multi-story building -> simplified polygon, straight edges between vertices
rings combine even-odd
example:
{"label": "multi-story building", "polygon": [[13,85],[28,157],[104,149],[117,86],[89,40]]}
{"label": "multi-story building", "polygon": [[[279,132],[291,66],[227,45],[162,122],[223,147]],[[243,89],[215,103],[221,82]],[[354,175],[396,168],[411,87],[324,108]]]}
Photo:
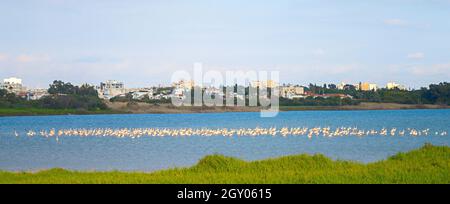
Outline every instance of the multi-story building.
{"label": "multi-story building", "polygon": [[386,88],[389,89],[396,89],[405,90],[406,88],[402,85],[398,84],[394,82],[389,82],[388,84],[387,82]]}
{"label": "multi-story building", "polygon": [[[195,82],[192,80],[180,80],[180,81],[172,83],[172,92],[170,96],[178,97],[178,98],[183,99],[187,96],[184,95],[191,91],[191,89],[195,87]],[[169,95],[164,95],[168,97],[169,97]],[[162,94],[161,96],[163,96]]]}
{"label": "multi-story building", "polygon": [[123,83],[115,80],[108,80],[108,81],[100,83],[100,86],[98,87],[97,88],[98,93],[100,98],[110,99],[116,96],[118,96],[126,93],[126,91]]}
{"label": "multi-story building", "polygon": [[364,91],[376,91],[378,88],[377,84],[373,83],[366,82],[362,82],[355,84],[347,84],[342,82],[337,85],[335,85],[337,89],[342,90],[352,90],[352,89]]}
{"label": "multi-story building", "polygon": [[346,83],[342,82],[336,85],[336,86],[338,90],[344,90],[344,89],[346,85]]}
{"label": "multi-story building", "polygon": [[250,86],[255,88],[257,87],[261,87],[274,88],[279,86],[279,85],[276,81],[272,80],[268,80],[264,81],[252,81],[250,84]]}
{"label": "multi-story building", "polygon": [[176,89],[190,89],[194,87],[195,86],[195,82],[192,80],[181,80],[177,82],[175,82],[171,85]]}
{"label": "multi-story building", "polygon": [[376,91],[377,89],[377,85],[373,83],[366,82],[362,82],[364,83],[360,83],[358,86],[358,89],[362,91]]}
{"label": "multi-story building", "polygon": [[284,98],[293,98],[298,97],[305,94],[304,87],[300,86],[294,86],[290,85],[292,86],[284,86],[280,87],[280,96]]}
{"label": "multi-story building", "polygon": [[27,96],[27,100],[38,100],[47,95],[48,95],[48,90],[46,89],[30,89],[29,91],[28,89]]}
{"label": "multi-story building", "polygon": [[362,82],[364,83],[359,83],[358,85],[358,89],[362,91],[369,91],[370,90],[369,87],[369,83],[367,82]]}
{"label": "multi-story building", "polygon": [[26,92],[26,88],[22,85],[22,79],[14,77],[10,77],[3,80],[3,82],[0,87],[2,89],[4,89],[8,91],[9,92],[17,94],[17,95],[22,94]]}
{"label": "multi-story building", "polygon": [[150,98],[148,99],[153,99],[153,89],[141,89],[141,90],[130,92],[132,96],[133,99],[144,99],[146,97]]}

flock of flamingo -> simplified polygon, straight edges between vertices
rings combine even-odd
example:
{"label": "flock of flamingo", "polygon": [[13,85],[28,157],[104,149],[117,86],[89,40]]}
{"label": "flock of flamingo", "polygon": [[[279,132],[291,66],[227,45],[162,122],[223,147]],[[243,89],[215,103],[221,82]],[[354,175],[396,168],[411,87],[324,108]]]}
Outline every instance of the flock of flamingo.
{"label": "flock of flamingo", "polygon": [[[252,137],[257,136],[280,136],[284,137],[291,136],[306,136],[310,138],[322,136],[325,137],[337,137],[354,136],[358,137],[369,136],[421,136],[436,135],[443,136],[447,135],[447,131],[431,131],[429,128],[425,129],[418,129],[410,128],[402,129],[392,128],[370,129],[366,130],[355,127],[339,127],[335,128],[325,127],[315,127],[311,128],[305,127],[290,127],[276,128],[277,127],[263,128],[258,127],[254,128],[181,128],[177,129],[165,128],[121,128],[117,129],[109,128],[92,128],[58,129],[53,128],[48,130],[39,130],[41,131],[28,130],[26,134],[29,137],[37,136],[46,137],[55,137],[58,141],[58,137],[74,136],[85,137],[113,137],[122,138],[126,137],[130,138],[151,137],[177,137],[200,136],[223,136],[227,137],[238,136],[248,136]],[[14,131],[15,136],[20,137],[19,133]]]}

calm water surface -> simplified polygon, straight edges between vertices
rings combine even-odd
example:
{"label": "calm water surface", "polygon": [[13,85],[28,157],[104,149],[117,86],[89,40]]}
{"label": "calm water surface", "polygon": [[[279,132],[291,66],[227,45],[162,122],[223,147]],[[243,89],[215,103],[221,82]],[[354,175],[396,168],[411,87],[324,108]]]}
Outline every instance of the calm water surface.
{"label": "calm water surface", "polygon": [[[335,159],[351,160],[363,162],[371,162],[383,159],[400,151],[406,151],[420,147],[426,142],[438,145],[450,145],[450,136],[431,136],[413,137],[409,136],[399,137],[391,137],[387,136],[327,138],[321,137],[309,140],[306,136],[270,137],[202,137],[198,136],[184,137],[143,137],[139,139],[103,137],[63,137],[57,142],[54,138],[28,137],[24,134],[30,129],[38,130],[56,128],[149,128],[153,127],[164,128],[225,128],[286,127],[304,127],[328,126],[332,127],[355,126],[360,129],[403,128],[431,129],[432,134],[435,130],[449,132],[450,110],[398,110],[388,111],[300,111],[282,112],[275,118],[260,118],[258,113],[217,113],[195,114],[159,114],[55,116],[0,117],[0,170],[36,170],[57,167],[80,170],[109,170],[150,171],[174,167],[192,166],[203,156],[216,153],[232,156],[247,160],[256,160],[287,155],[306,153],[320,153]],[[14,137],[14,131],[20,133],[19,137]]]}

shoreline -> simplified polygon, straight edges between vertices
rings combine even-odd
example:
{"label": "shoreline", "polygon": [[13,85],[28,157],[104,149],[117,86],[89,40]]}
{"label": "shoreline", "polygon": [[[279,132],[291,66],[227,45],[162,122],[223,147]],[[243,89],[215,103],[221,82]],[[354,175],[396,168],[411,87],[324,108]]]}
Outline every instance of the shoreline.
{"label": "shoreline", "polygon": [[321,154],[300,154],[253,161],[248,161],[216,154],[203,157],[194,166],[173,168],[148,172],[142,171],[80,171],[55,168],[45,170],[27,171],[6,171],[0,170],[0,183],[53,183],[57,184],[62,183],[164,183],[274,183],[446,183],[450,182],[449,166],[450,146],[434,146],[428,143],[419,148],[405,152],[400,152],[385,159],[369,163],[365,163],[343,160],[333,160]]}
{"label": "shoreline", "polygon": [[[46,109],[26,108],[16,109],[0,108],[0,117],[15,116],[40,116],[63,115],[97,115],[120,114],[173,114],[196,113],[214,113],[237,112],[258,112],[262,109],[259,107],[235,107],[200,107],[188,106],[176,107],[170,104],[163,104],[157,105],[145,103],[136,103],[132,105],[129,105],[125,102],[107,102],[109,110],[100,110],[92,111],[68,109]],[[331,111],[380,110],[403,110],[426,109],[450,109],[450,106],[443,105],[423,104],[408,104],[386,103],[362,102],[361,104],[355,105],[331,106],[280,106],[280,111]]]}

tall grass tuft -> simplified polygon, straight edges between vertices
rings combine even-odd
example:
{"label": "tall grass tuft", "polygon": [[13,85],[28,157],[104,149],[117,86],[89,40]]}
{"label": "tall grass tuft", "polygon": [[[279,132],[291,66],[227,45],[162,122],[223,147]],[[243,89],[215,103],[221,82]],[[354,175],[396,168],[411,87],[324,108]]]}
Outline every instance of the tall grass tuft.
{"label": "tall grass tuft", "polygon": [[189,168],[176,168],[148,173],[140,172],[122,172],[118,171],[102,172],[88,172],[70,171],[58,168],[37,172],[0,172],[0,183],[253,183],[362,183],[439,183],[450,184],[450,147],[444,146],[434,146],[429,143],[420,148],[406,153],[399,153],[384,160],[372,163],[365,164],[349,161],[334,161],[322,155],[296,155],[250,162],[217,154],[204,157],[194,166]]}

